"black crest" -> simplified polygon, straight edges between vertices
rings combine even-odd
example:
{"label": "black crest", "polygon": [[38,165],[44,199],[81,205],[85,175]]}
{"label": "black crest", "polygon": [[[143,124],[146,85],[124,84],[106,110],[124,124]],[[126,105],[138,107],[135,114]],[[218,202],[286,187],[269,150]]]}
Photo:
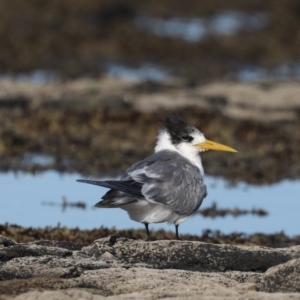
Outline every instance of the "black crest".
{"label": "black crest", "polygon": [[194,138],[190,135],[197,129],[184,121],[180,118],[176,116],[168,116],[170,117],[166,117],[162,122],[162,127],[170,133],[172,143],[176,145],[182,142],[192,142]]}

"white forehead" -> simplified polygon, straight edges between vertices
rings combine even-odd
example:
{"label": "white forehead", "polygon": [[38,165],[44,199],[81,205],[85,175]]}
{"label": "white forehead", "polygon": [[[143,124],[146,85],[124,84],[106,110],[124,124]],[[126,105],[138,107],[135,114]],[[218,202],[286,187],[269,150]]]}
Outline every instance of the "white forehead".
{"label": "white forehead", "polygon": [[206,141],[206,139],[203,134],[202,132],[195,128],[194,127],[192,132],[191,130],[188,135],[194,138],[193,139],[192,141],[181,141],[177,144],[176,145],[172,143],[171,138],[171,137],[168,131],[164,130],[159,132],[157,143],[155,148],[155,152],[161,151],[164,150],[171,150],[176,151],[179,149],[186,149],[190,148],[194,151],[199,152],[199,148],[195,148],[193,145],[201,143]]}
{"label": "white forehead", "polygon": [[205,139],[204,134],[197,129],[195,128],[194,132],[191,134],[189,134],[193,137],[193,141],[191,143],[192,145],[204,142],[206,141],[206,137]]}

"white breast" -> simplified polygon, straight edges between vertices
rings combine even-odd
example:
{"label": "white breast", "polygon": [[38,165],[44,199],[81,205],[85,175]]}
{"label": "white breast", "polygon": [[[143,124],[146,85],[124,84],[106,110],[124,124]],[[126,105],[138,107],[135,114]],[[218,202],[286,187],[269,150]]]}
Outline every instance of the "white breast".
{"label": "white breast", "polygon": [[156,223],[167,222],[170,224],[174,224],[176,225],[186,220],[190,216],[181,216],[174,212],[165,205],[160,204],[156,203],[152,203],[145,200],[140,200],[134,203],[121,206],[122,209],[126,210],[132,220],[143,223]]}

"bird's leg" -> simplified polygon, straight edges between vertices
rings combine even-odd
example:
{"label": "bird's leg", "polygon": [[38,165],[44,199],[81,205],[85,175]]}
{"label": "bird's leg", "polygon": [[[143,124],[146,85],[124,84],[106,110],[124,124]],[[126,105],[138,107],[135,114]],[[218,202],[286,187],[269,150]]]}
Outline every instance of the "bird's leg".
{"label": "bird's leg", "polygon": [[146,229],[147,237],[147,241],[151,240],[150,239],[150,234],[148,226],[148,223],[144,223]]}
{"label": "bird's leg", "polygon": [[176,239],[179,240],[180,240],[178,231],[179,225],[178,223],[176,226],[175,224],[176,235]]}

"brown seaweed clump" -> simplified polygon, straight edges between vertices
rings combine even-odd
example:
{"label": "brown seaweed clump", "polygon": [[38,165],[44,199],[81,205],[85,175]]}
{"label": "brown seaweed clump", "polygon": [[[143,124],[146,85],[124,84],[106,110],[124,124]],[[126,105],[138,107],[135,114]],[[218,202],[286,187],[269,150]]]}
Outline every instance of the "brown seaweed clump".
{"label": "brown seaweed clump", "polygon": [[[30,227],[23,227],[11,224],[0,225],[0,234],[19,243],[26,243],[41,240],[46,240],[69,241],[89,244],[97,239],[110,236],[125,237],[135,239],[144,239],[146,238],[144,230],[136,230],[132,229],[122,230],[111,229],[103,227],[98,229],[86,230],[81,230],[77,228],[57,227],[34,228]],[[181,235],[181,240],[194,241],[200,241],[208,243],[221,244],[247,245],[250,246],[263,246],[276,248],[287,247],[300,244],[300,236],[289,237],[282,232],[271,234],[267,234],[257,233],[249,235],[237,232],[229,234],[223,234],[219,231],[204,230],[201,235]],[[174,233],[169,231],[160,230],[151,232],[151,240],[162,240],[166,239],[170,240],[174,239]]]}

